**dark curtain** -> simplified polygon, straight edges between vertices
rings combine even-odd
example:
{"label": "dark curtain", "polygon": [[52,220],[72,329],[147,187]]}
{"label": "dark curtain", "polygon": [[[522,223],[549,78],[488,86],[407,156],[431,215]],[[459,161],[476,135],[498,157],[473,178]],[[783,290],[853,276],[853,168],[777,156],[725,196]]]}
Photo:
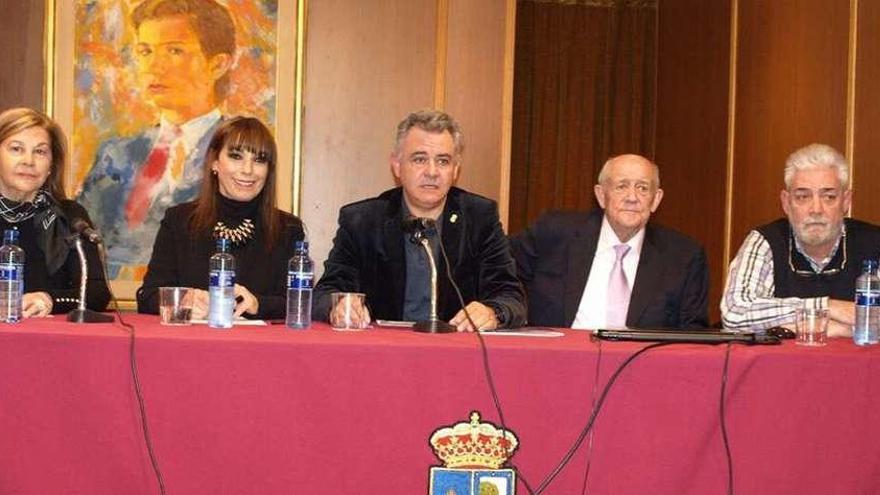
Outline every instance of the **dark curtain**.
{"label": "dark curtain", "polygon": [[592,189],[601,166],[609,156],[631,152],[653,157],[656,86],[656,0],[519,0],[517,5],[509,231],[515,235],[542,213],[550,209],[566,208],[585,209],[595,205]]}

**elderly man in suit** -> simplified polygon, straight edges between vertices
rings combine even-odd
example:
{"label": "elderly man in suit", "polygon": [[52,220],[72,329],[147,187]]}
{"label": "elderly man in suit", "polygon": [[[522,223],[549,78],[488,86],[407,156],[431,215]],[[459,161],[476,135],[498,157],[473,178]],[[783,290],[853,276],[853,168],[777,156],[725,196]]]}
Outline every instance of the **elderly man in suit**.
{"label": "elderly man in suit", "polygon": [[147,0],[137,6],[131,15],[137,38],[133,53],[140,84],[145,98],[158,109],[159,123],[138,135],[113,138],[101,143],[94,163],[85,179],[78,199],[104,232],[111,278],[138,278],[136,273],[120,276],[120,271],[135,268],[148,262],[153,241],[166,208],[172,205],[193,200],[200,188],[204,158],[208,144],[222,117],[219,107],[228,92],[230,67],[235,53],[235,27],[228,9],[214,0]]}
{"label": "elderly man in suit", "polygon": [[628,154],[609,158],[600,172],[594,191],[601,208],[590,212],[553,212],[545,214],[511,243],[519,275],[527,291],[529,324],[587,329],[628,327],[639,328],[698,328],[707,326],[708,274],[704,250],[699,244],[682,234],[649,222],[650,215],[657,209],[663,197],[657,165],[642,156]]}

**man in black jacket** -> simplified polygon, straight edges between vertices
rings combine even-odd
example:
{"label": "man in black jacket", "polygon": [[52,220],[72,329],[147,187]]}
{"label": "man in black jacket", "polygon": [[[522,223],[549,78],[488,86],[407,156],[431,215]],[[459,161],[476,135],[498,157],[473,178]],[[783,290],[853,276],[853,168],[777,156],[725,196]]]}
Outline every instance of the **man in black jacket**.
{"label": "man in black jacket", "polygon": [[[321,279],[316,286],[314,318],[327,320],[331,311],[330,295],[334,292],[360,292],[366,294],[367,310],[354,312],[362,319],[427,320],[430,312],[430,269],[423,248],[411,241],[403,226],[405,220],[414,217],[435,220],[438,235],[429,238],[438,270],[438,318],[448,321],[460,331],[482,330],[523,325],[525,318],[524,294],[515,274],[515,267],[494,201],[453,187],[460,172],[463,145],[461,128],[449,115],[437,110],[411,113],[398,126],[395,146],[390,158],[391,169],[400,186],[373,198],[347,205],[340,210],[338,230]],[[460,289],[473,325],[467,319],[447,273],[447,267]]]}
{"label": "man in black jacket", "polygon": [[600,173],[594,191],[601,208],[590,212],[551,212],[541,217],[528,229],[511,242],[519,276],[525,287],[529,304],[529,324],[590,329],[619,327],[666,328],[707,327],[708,274],[704,250],[699,244],[682,234],[649,222],[650,215],[657,209],[663,196],[657,166],[646,158],[636,155],[621,155],[607,160]]}

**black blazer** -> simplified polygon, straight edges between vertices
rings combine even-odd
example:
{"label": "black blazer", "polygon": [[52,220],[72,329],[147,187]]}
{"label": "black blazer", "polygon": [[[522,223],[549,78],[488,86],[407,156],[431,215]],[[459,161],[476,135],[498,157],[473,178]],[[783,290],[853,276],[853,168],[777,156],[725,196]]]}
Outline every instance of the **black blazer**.
{"label": "black blazer", "polygon": [[[604,212],[598,209],[589,212],[551,212],[542,216],[528,229],[511,241],[520,279],[527,291],[530,324],[560,327],[570,327],[574,321],[588,278],[596,249]],[[626,324],[634,328],[705,328],[708,324],[707,306],[708,274],[704,250],[699,244],[684,235],[663,227],[649,223],[646,227],[645,237],[633,286]]]}
{"label": "black blazer", "polygon": [[[364,292],[373,319],[402,319],[406,281],[405,240],[401,225],[403,219],[402,188],[394,188],[376,197],[345,206],[340,210],[338,229],[321,278],[315,289],[314,318],[327,321],[330,309],[330,295],[334,292]],[[515,273],[515,265],[510,253],[508,241],[502,230],[496,205],[493,201],[453,187],[449,192],[442,216],[441,238],[451,265],[453,277],[460,287],[465,304],[475,300],[502,310],[506,326],[520,326],[525,320],[524,293]],[[438,318],[449,321],[462,307],[446,274],[446,264],[440,255],[438,261]]]}

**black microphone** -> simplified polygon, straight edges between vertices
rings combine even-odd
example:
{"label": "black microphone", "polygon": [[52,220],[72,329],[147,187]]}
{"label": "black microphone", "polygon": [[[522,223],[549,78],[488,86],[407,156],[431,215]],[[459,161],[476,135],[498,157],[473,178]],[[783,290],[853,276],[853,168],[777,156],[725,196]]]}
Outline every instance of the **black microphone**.
{"label": "black microphone", "polygon": [[430,238],[437,234],[437,222],[433,219],[421,217],[410,216],[402,221],[402,229],[405,233],[410,234],[410,241],[417,244],[424,238]]}
{"label": "black microphone", "polygon": [[103,242],[101,235],[94,229],[91,226],[87,221],[81,218],[75,218],[71,223],[71,227],[74,232],[83,236],[90,242],[95,244],[99,244]]}
{"label": "black microphone", "polygon": [[436,264],[430,244],[429,239],[437,235],[437,223],[434,219],[410,216],[402,221],[402,230],[410,236],[410,241],[423,247],[430,269],[430,312],[428,320],[416,322],[413,328],[418,332],[435,333],[446,333],[455,331],[455,327],[446,322],[439,320],[437,307],[438,303],[438,293],[437,282],[438,276]]}
{"label": "black microphone", "polygon": [[78,307],[70,311],[67,316],[67,321],[78,323],[105,323],[114,321],[114,316],[100,313],[86,308],[87,287],[88,279],[88,263],[83,246],[83,238],[96,245],[100,256],[100,250],[103,245],[101,236],[90,225],[87,221],[81,218],[74,218],[70,225],[73,232],[72,241],[80,261],[80,281]]}

